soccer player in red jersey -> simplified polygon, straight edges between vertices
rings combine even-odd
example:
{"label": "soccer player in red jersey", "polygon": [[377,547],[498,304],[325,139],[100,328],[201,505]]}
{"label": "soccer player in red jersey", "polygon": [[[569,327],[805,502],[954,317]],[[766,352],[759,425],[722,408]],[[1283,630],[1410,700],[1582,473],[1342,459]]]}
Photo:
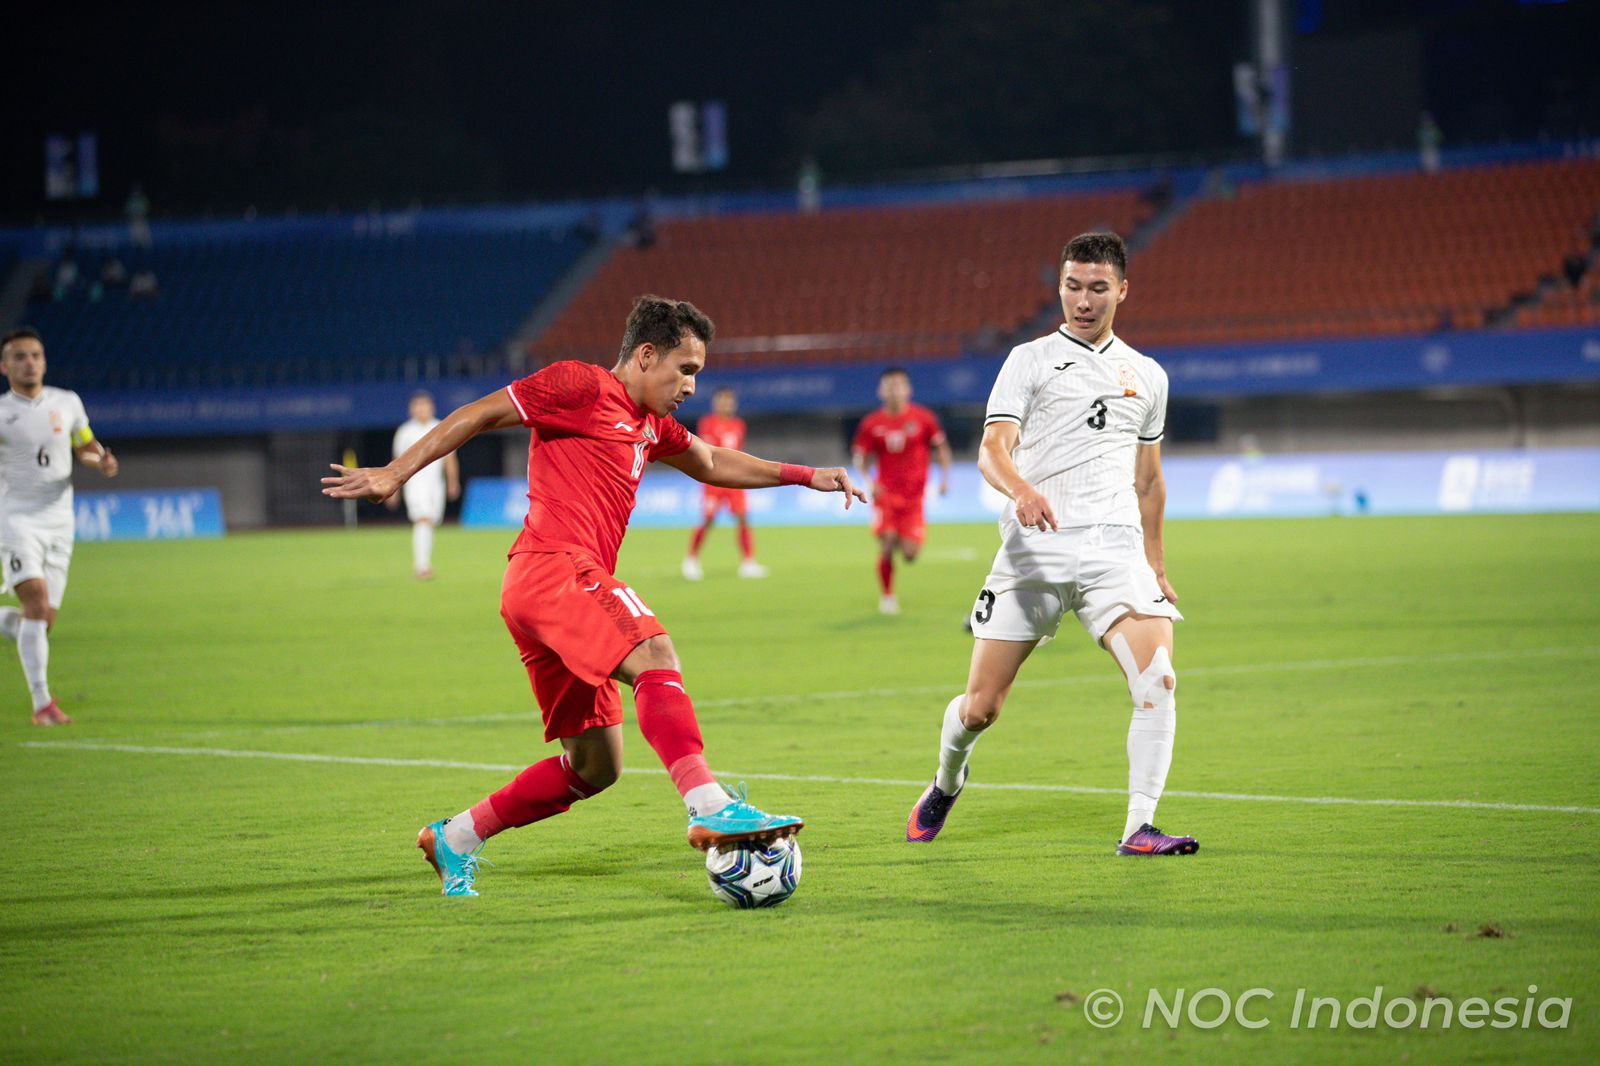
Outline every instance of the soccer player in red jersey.
{"label": "soccer player in red jersey", "polygon": [[[893,366],[881,374],[877,393],[883,406],[862,419],[852,445],[853,464],[869,486],[875,512],[873,531],[879,541],[880,611],[885,614],[900,613],[894,590],[894,553],[898,551],[907,564],[915,560],[925,536],[923,504],[931,451],[937,455],[941,470],[940,495],[948,493],[952,458],[947,438],[937,417],[928,409],[911,402],[912,388],[908,372]],[[876,463],[875,476],[869,467]]]}
{"label": "soccer player in red jersey", "polygon": [[631,309],[617,364],[609,370],[583,362],[559,362],[456,410],[384,468],[334,467],[322,490],[331,497],[384,500],[420,470],[482,432],[521,424],[533,429],[528,468],[530,506],[523,529],[512,547],[502,589],[501,613],[521,654],[543,717],[546,741],[560,740],[563,753],[532,765],[507,785],[453,817],[438,820],[422,829],[417,843],[441,877],[443,895],[474,896],[479,849],[492,835],[562,813],[613,784],[621,770],[622,738],[618,680],[633,686],[638,727],[667,769],[689,812],[689,844],[702,849],[777,839],[802,829],[800,818],[768,814],[727,793],[713,778],[673,644],[647,602],[614,572],[644,466],[660,460],[705,483],[733,489],[796,484],[867,501],[842,468],[817,469],[768,461],[697,439],[670,415],[692,394],[715,328],[704,314],[687,302],[645,295]]}
{"label": "soccer player in red jersey", "polygon": [[[754,542],[747,516],[745,490],[729,489],[707,484],[703,490],[703,519],[692,535],[681,569],[684,578],[693,581],[702,580],[704,573],[698,557],[705,538],[724,506],[736,521],[741,560],[738,573],[741,578],[765,578],[768,570],[755,560]],[[737,398],[733,388],[721,387],[712,394],[713,411],[702,417],[696,425],[696,435],[713,446],[737,451],[743,449],[747,424],[737,416]]]}

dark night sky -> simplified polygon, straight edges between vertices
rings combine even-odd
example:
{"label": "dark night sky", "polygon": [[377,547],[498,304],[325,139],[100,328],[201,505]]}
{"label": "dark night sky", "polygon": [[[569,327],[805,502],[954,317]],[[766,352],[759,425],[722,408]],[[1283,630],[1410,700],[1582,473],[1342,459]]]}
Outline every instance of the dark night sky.
{"label": "dark night sky", "polygon": [[[158,212],[205,208],[362,206],[371,200],[444,202],[786,184],[805,150],[815,150],[830,181],[949,163],[1093,154],[1187,152],[1219,157],[1249,150],[1234,132],[1229,68],[1249,52],[1245,1],[1100,3],[1092,0],[952,2],[661,3],[355,2],[268,5],[221,0],[206,4],[40,5],[8,21],[6,164],[0,184],[0,214],[26,218],[40,209],[43,134],[94,129],[99,135],[103,196],[90,211],[115,212],[133,180],[143,180]],[[1600,3],[1529,5],[1510,0],[1318,0],[1318,60],[1337,73],[1344,37],[1384,31],[1417,56],[1412,79],[1455,141],[1592,129],[1600,110],[1593,55]],[[729,171],[713,178],[676,177],[669,168],[666,110],[675,99],[727,101],[732,155]],[[1292,18],[1309,0],[1288,0]],[[1387,129],[1415,128],[1410,115]]]}

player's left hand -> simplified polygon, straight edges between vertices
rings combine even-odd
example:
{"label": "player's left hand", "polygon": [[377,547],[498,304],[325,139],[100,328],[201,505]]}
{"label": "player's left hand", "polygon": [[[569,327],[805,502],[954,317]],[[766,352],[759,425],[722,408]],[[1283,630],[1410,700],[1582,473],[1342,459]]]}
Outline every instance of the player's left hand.
{"label": "player's left hand", "polygon": [[330,464],[330,468],[336,472],[336,476],[322,478],[323,494],[338,499],[364,499],[374,503],[381,503],[396,492],[400,481],[385,468],[350,468],[337,464]]}
{"label": "player's left hand", "polygon": [[950,485],[948,481],[944,481],[940,483],[939,492],[940,496],[948,496],[950,489]]}
{"label": "player's left hand", "polygon": [[459,484],[451,484],[447,486],[447,500],[454,501],[461,497],[461,489]]}
{"label": "player's left hand", "polygon": [[1167,600],[1175,605],[1178,601],[1178,596],[1168,580],[1164,572],[1158,572],[1157,575],[1158,584]]}
{"label": "player's left hand", "polygon": [[119,462],[111,452],[102,445],[102,452],[98,466],[102,475],[107,478],[116,477],[119,471]]}
{"label": "player's left hand", "polygon": [[822,468],[817,470],[809,486],[813,490],[824,492],[841,492],[845,494],[845,506],[847,511],[854,500],[858,500],[864,504],[869,502],[868,498],[862,490],[852,483],[847,471],[843,468]]}

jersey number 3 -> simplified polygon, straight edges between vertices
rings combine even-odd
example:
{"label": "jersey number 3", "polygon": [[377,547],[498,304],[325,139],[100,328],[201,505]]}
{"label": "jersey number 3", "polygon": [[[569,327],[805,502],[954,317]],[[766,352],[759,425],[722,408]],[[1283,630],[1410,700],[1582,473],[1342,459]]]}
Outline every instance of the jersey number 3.
{"label": "jersey number 3", "polygon": [[1086,423],[1090,428],[1097,430],[1103,430],[1106,424],[1107,406],[1103,400],[1095,400],[1093,412]]}

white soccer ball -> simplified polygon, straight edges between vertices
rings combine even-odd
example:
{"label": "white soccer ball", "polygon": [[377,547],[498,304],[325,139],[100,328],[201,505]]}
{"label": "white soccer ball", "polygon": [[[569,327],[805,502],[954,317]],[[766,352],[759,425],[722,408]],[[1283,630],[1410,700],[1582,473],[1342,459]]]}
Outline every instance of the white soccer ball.
{"label": "white soccer ball", "polygon": [[790,897],[798,886],[802,872],[802,854],[796,838],[788,836],[769,845],[735,848],[723,851],[713,847],[706,851],[706,864],[709,883],[715,896],[724,903],[741,909],[776,906]]}

